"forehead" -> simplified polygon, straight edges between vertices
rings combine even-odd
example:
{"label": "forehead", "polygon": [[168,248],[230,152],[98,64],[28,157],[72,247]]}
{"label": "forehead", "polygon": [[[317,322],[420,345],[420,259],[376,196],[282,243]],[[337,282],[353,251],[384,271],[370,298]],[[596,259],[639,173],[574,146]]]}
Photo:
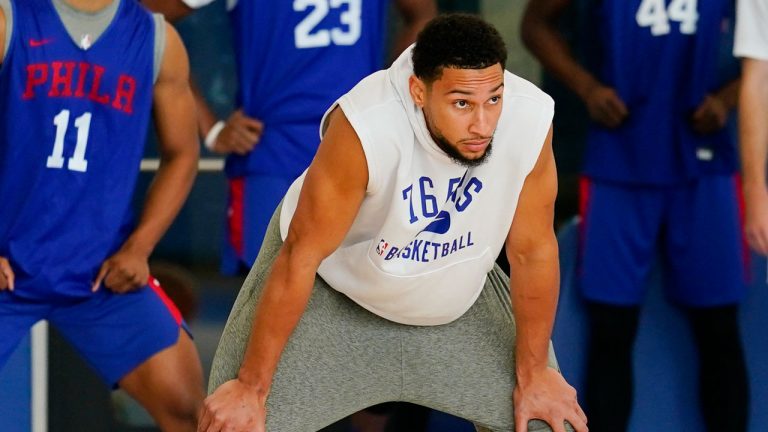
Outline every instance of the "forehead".
{"label": "forehead", "polygon": [[432,83],[433,90],[444,94],[455,92],[466,93],[470,94],[488,92],[494,91],[502,85],[504,80],[504,74],[503,69],[499,63],[482,69],[465,69],[449,67],[443,69],[441,76]]}

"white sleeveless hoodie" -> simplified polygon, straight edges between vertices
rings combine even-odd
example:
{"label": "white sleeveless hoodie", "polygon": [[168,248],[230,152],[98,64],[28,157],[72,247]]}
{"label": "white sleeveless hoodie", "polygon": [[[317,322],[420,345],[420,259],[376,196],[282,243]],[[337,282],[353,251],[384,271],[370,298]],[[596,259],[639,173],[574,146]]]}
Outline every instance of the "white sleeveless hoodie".
{"label": "white sleeveless hoodie", "polygon": [[[413,325],[438,325],[453,321],[469,309],[479,295],[508,234],[524,181],[536,163],[553,117],[554,104],[551,98],[529,82],[506,71],[502,113],[492,143],[493,150],[486,162],[478,167],[467,168],[456,163],[435,144],[428,132],[422,111],[410,97],[408,81],[413,72],[411,52],[408,48],[389,69],[372,74],[341,98],[326,112],[322,125],[335,105],[340,106],[359,137],[367,160],[369,179],[365,199],[348,233],[338,249],[321,263],[318,273],[328,284],[371,312],[395,322]],[[281,236],[285,238],[306,173],[294,182],[284,199],[280,222]]]}

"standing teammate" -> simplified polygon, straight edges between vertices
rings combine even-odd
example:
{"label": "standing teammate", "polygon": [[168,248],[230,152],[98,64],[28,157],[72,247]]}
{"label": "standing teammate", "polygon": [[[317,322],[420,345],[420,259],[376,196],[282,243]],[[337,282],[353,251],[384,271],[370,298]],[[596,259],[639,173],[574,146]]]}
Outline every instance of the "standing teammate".
{"label": "standing teammate", "polygon": [[734,54],[742,59],[742,86],[739,100],[740,106],[740,134],[742,167],[746,208],[745,229],[746,237],[752,247],[761,254],[768,255],[768,189],[766,185],[766,163],[768,163],[768,116],[768,0],[740,0],[738,6],[737,27]]}
{"label": "standing teammate", "polygon": [[556,20],[571,0],[531,0],[523,21],[523,39],[548,70],[582,98],[592,118],[582,183],[583,233],[580,255],[580,286],[589,304],[591,342],[589,349],[585,403],[593,432],[626,430],[632,405],[632,350],[647,275],[657,249],[661,249],[669,298],[688,312],[699,354],[701,407],[709,431],[743,431],[747,426],[748,388],[738,322],[738,305],[745,295],[744,250],[741,242],[738,200],[737,157],[730,131],[725,127],[736,100],[738,81],[718,77],[718,58],[732,4],[726,0],[709,1],[609,0],[594,3],[591,11],[601,42],[595,74],[575,62],[556,27]]}
{"label": "standing teammate", "polygon": [[[574,391],[548,363],[548,350],[558,291],[557,245],[552,226],[556,181],[550,129],[554,107],[551,99],[531,84],[503,69],[507,52],[497,30],[475,16],[449,14],[435,19],[421,32],[413,50],[406,50],[390,69],[371,74],[335,103],[322,122],[323,140],[309,169],[293,184],[271,222],[265,244],[242,289],[228,321],[214,361],[210,385],[217,390],[206,400],[199,431],[264,431],[293,431],[316,430],[367,405],[394,400],[409,401],[462,416],[491,431],[526,430],[530,419],[543,419],[561,432],[567,419],[579,432],[588,430]],[[505,241],[511,266],[511,280],[493,264]],[[539,421],[533,421],[530,430],[550,430]]]}
{"label": "standing teammate", "polygon": [[[164,431],[194,430],[203,395],[201,369],[196,351],[176,309],[148,273],[148,256],[179,210],[194,180],[198,153],[194,122],[194,104],[188,84],[188,61],[177,32],[132,0],[0,0],[0,203],[0,355],[0,365],[4,364],[24,334],[38,320],[45,319],[57,328],[110,386],[120,386],[144,406]],[[131,230],[131,200],[142,154],[151,109],[155,114],[162,161],[138,224]]]}
{"label": "standing teammate", "polygon": [[[389,8],[390,0],[236,0],[227,2],[231,17],[238,75],[237,110],[225,121],[219,121],[202,100],[198,100],[199,128],[209,150],[228,155],[225,171],[230,183],[222,269],[227,274],[246,273],[256,258],[270,217],[289,186],[309,164],[315,154],[319,142],[316,129],[324,111],[330,104],[365,76],[381,68],[384,60],[385,19]],[[436,13],[435,0],[396,0],[396,4],[406,23],[395,44],[401,50],[413,41],[418,30]],[[183,0],[163,1],[144,0],[150,7],[176,17],[211,0]]]}

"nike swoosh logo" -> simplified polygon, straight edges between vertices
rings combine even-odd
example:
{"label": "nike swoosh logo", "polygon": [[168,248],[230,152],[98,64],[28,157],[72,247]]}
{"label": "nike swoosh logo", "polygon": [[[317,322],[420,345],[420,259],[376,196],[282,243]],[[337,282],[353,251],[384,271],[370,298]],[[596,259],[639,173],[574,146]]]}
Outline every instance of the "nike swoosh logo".
{"label": "nike swoosh logo", "polygon": [[49,38],[47,39],[30,39],[29,42],[29,46],[32,47],[39,47],[47,44],[53,41],[53,39]]}
{"label": "nike swoosh logo", "polygon": [[446,211],[440,211],[433,221],[429,224],[421,231],[418,233],[425,232],[431,232],[437,234],[444,234],[448,232],[450,228],[451,224],[451,220],[450,213]]}

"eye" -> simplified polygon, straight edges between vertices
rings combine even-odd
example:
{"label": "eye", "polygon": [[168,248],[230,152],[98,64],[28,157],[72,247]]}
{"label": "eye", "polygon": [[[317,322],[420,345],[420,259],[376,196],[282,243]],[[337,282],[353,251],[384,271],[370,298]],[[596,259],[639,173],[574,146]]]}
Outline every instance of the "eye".
{"label": "eye", "polygon": [[454,106],[459,109],[465,109],[469,107],[469,103],[465,100],[458,100],[454,102]]}
{"label": "eye", "polygon": [[494,96],[489,99],[489,103],[493,105],[498,104],[501,100],[501,96]]}

